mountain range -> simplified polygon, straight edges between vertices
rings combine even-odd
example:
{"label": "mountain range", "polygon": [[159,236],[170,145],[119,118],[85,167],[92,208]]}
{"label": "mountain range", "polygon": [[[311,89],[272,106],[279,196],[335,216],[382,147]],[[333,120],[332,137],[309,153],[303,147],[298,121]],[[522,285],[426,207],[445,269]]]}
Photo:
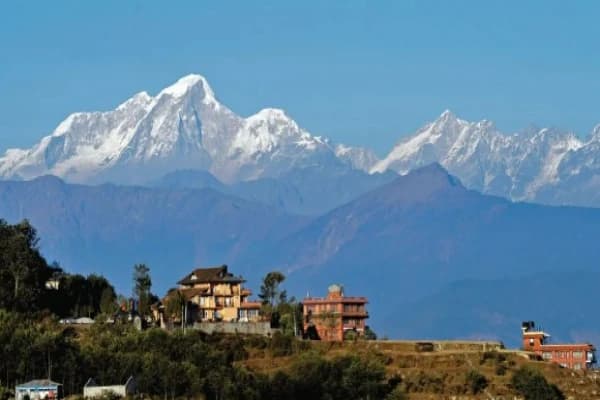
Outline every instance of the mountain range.
{"label": "mountain range", "polygon": [[[344,284],[349,295],[367,295],[370,301],[371,324],[380,332],[393,337],[469,337],[474,334],[508,340],[518,335],[518,326],[506,323],[548,314],[544,308],[574,309],[569,319],[559,319],[553,332],[567,338],[573,332],[586,328],[591,335],[600,335],[600,325],[586,314],[577,312],[589,296],[589,288],[598,285],[588,277],[596,275],[600,248],[595,244],[600,232],[600,210],[592,208],[558,207],[519,203],[469,190],[440,166],[434,164],[401,176],[321,216],[294,216],[281,210],[210,189],[174,189],[121,186],[110,184],[92,186],[66,183],[55,177],[43,177],[28,181],[0,181],[0,214],[13,222],[27,216],[40,231],[42,252],[51,260],[59,260],[67,270],[87,273],[100,272],[116,283],[120,291],[128,293],[132,264],[144,261],[151,266],[155,291],[162,294],[194,266],[228,263],[233,270],[247,278],[249,286],[256,288],[266,272],[277,269],[287,274],[286,288],[295,296],[322,295],[333,281]],[[478,323],[477,330],[466,330],[472,326],[450,316],[473,315],[461,308],[449,314],[446,299],[456,295],[453,284],[467,279],[468,285],[458,286],[475,310],[487,310],[471,318]],[[421,310],[432,325],[426,326],[417,310]],[[530,296],[539,296],[545,300],[530,301]],[[505,321],[500,330],[497,319]]]}
{"label": "mountain range", "polygon": [[[311,183],[320,193],[327,193],[330,183],[341,175],[353,174],[361,183],[355,191],[350,178],[345,186],[348,194],[335,203],[333,194],[326,207],[298,206],[298,200],[272,198],[271,203],[291,204],[289,211],[310,214],[325,212],[378,185],[384,178],[375,179],[373,184],[363,184],[370,179],[364,176],[393,171],[403,174],[436,161],[461,181],[468,188],[518,201],[526,201],[556,205],[575,205],[595,207],[600,205],[600,124],[586,139],[551,128],[532,128],[510,135],[499,132],[491,121],[467,122],[446,111],[412,135],[404,136],[382,160],[370,149],[334,143],[326,138],[310,134],[280,109],[266,108],[246,118],[237,115],[219,101],[205,78],[199,75],[187,75],[154,96],[144,92],[138,93],[111,111],[72,113],[51,133],[30,149],[10,149],[0,159],[0,178],[25,180],[49,174],[57,176],[71,183],[115,183],[144,185],[181,170],[206,171],[226,185],[265,179],[271,182],[270,192],[296,190],[305,202],[310,196],[302,186],[283,189],[297,170],[317,171],[324,181]],[[264,198],[265,185],[263,181],[257,195],[248,194],[249,198]]]}
{"label": "mountain range", "polygon": [[[586,139],[554,129],[531,128],[518,134],[501,134],[490,121],[468,122],[447,111],[412,135],[402,138],[382,160],[368,149],[343,145],[305,131],[282,110],[267,108],[245,119],[220,103],[204,77],[190,74],[153,96],[142,91],[111,111],[75,113],[66,118],[52,133],[30,149],[11,149],[0,160],[0,217],[12,222],[27,218],[40,230],[42,252],[51,261],[58,260],[68,271],[105,274],[126,295],[130,290],[132,264],[144,262],[150,265],[157,293],[162,294],[193,267],[226,263],[247,278],[249,287],[258,287],[260,278],[269,270],[283,270],[289,277],[285,284],[290,293],[321,295],[332,281],[346,285],[348,294],[369,296],[372,327],[390,337],[494,337],[513,343],[520,320],[548,318],[558,339],[600,338],[600,324],[589,318],[590,308],[582,305],[600,278],[597,263],[600,251],[595,241],[600,232],[600,126]],[[567,319],[551,310],[571,310]]]}
{"label": "mountain range", "polygon": [[412,135],[401,140],[384,159],[375,164],[371,172],[383,171],[391,169],[403,174],[418,167],[437,162],[462,181],[468,188],[518,201],[530,201],[544,204],[563,205],[575,205],[596,207],[600,205],[600,124],[595,128],[588,138],[582,140],[572,133],[549,128],[538,129],[534,127],[519,133],[507,135],[498,131],[491,121],[469,122],[458,118],[449,111],[445,111],[436,121],[427,124]]}

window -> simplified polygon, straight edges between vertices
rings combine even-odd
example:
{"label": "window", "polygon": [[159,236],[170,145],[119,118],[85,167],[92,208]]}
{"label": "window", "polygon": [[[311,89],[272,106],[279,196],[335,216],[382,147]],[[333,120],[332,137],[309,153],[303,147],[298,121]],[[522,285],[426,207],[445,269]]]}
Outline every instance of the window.
{"label": "window", "polygon": [[576,363],[573,365],[573,369],[578,370],[582,369],[581,368],[581,364],[580,363]]}
{"label": "window", "polygon": [[595,359],[594,354],[593,352],[587,352],[586,355],[586,360],[588,363],[592,363],[596,361],[593,360]]}
{"label": "window", "polygon": [[551,360],[552,358],[552,352],[543,352],[542,354],[542,358],[545,360]]}
{"label": "window", "polygon": [[581,351],[574,351],[573,354],[573,358],[576,359],[582,359],[583,357],[583,352]]}

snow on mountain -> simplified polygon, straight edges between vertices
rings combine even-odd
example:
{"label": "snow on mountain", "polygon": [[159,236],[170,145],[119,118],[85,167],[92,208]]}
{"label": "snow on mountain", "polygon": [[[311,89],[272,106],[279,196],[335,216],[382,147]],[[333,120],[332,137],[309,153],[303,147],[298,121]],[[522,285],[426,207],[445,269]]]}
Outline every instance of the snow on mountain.
{"label": "snow on mountain", "polygon": [[491,121],[468,122],[447,111],[412,135],[401,140],[384,159],[380,160],[371,150],[334,143],[323,137],[311,135],[280,109],[266,108],[246,118],[239,116],[218,101],[206,79],[199,75],[187,75],[154,96],[144,92],[138,93],[111,111],[74,113],[61,122],[52,133],[30,149],[10,149],[0,159],[0,178],[22,179],[26,180],[47,174],[56,175],[70,182],[93,183],[102,182],[145,183],[177,170],[205,170],[227,184],[263,178],[281,178],[293,170],[307,169],[336,176],[341,169],[374,173],[392,170],[403,174],[436,161],[462,181],[469,188],[519,201],[534,201],[549,204],[568,204],[600,207],[600,124],[587,139],[581,139],[571,133],[545,128],[531,128],[517,134],[508,135],[498,131]]}
{"label": "snow on mountain", "polygon": [[[600,188],[600,128],[596,128],[587,140],[581,140],[572,133],[547,128],[541,129],[533,128],[517,134],[507,135],[498,131],[491,121],[469,122],[458,118],[448,110],[437,119],[427,124],[413,135],[402,139],[385,158],[371,167],[371,172],[379,172],[391,169],[403,174],[433,162],[438,162],[452,174],[460,178],[467,187],[486,193],[502,196],[518,201],[537,201],[550,204],[564,204],[600,206],[600,195],[595,195],[599,199],[589,202],[589,194],[598,192]],[[569,195],[577,178],[582,178],[582,172],[587,173],[584,193]]]}
{"label": "snow on mountain", "polygon": [[341,144],[335,145],[335,153],[338,158],[344,161],[355,169],[365,171],[370,171],[379,160],[375,152],[369,149],[358,147],[352,147]]}
{"label": "snow on mountain", "polygon": [[[188,75],[161,91],[154,97],[145,92],[137,94],[111,111],[76,113],[69,116],[50,134],[29,150],[11,149],[0,159],[0,176],[5,178],[28,179],[47,174],[55,175],[72,182],[96,182],[109,181],[125,183],[140,183],[179,169],[204,169],[226,182],[278,176],[293,168],[320,165],[354,165],[354,156],[337,157],[336,147],[326,139],[312,135],[298,126],[283,110],[265,109],[247,118],[240,117],[219,102],[205,78],[199,75]],[[357,149],[357,158],[365,157]]]}

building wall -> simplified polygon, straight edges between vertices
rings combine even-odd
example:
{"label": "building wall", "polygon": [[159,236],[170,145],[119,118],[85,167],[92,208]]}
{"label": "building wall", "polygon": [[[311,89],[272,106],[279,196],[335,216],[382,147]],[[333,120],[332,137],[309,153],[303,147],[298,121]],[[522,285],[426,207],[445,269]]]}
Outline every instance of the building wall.
{"label": "building wall", "polygon": [[235,333],[267,336],[271,336],[278,330],[272,329],[269,322],[222,322],[218,323],[212,322],[198,322],[192,327],[208,334],[216,333],[216,332],[220,333],[237,334]]}
{"label": "building wall", "polygon": [[83,394],[85,398],[103,397],[106,394],[111,392],[118,396],[125,397],[127,396],[127,391],[125,385],[115,385],[111,386],[102,386],[84,387],[84,392]]}
{"label": "building wall", "polygon": [[364,334],[367,316],[365,303],[361,302],[353,303],[346,300],[342,296],[318,300],[310,299],[305,300],[303,308],[304,322],[304,330],[307,331],[312,324],[316,330],[321,340],[330,341],[342,341],[344,338],[344,331],[353,330],[359,335]]}
{"label": "building wall", "polygon": [[578,345],[570,346],[566,345],[564,346],[542,346],[536,353],[541,356],[544,360],[559,364],[564,367],[579,370],[587,369],[588,365],[587,361],[588,353],[591,349],[585,346],[576,346]]}
{"label": "building wall", "polygon": [[24,400],[28,396],[30,400],[49,399],[62,399],[62,390],[59,388],[16,388],[15,392],[15,396],[16,400]]}
{"label": "building wall", "polygon": [[217,314],[220,320],[225,321],[236,321],[239,317],[239,310],[250,291],[243,295],[242,283],[198,283],[193,285],[193,288],[207,289],[210,294],[200,294],[191,298],[190,301],[198,306],[198,313],[190,317],[192,320],[200,322],[217,320]]}
{"label": "building wall", "polygon": [[594,349],[592,345],[584,344],[544,344],[548,336],[542,332],[523,332],[523,349],[534,353],[542,357],[544,360],[558,364],[564,367],[579,370],[587,369],[589,367],[588,360],[588,353],[594,354]]}
{"label": "building wall", "polygon": [[93,386],[84,386],[83,393],[84,398],[94,398],[103,397],[109,393],[113,393],[119,396],[124,397],[135,394],[136,390],[136,382],[134,378],[130,377],[124,385]]}

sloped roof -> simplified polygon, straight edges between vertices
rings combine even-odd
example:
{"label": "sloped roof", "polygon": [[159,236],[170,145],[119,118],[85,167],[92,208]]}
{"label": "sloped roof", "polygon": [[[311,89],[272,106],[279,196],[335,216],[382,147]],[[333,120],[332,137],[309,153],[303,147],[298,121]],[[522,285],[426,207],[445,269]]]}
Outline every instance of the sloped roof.
{"label": "sloped roof", "polygon": [[124,384],[120,384],[102,385],[98,384],[94,379],[95,378],[90,377],[84,386],[85,387],[107,387],[122,386],[126,386],[133,380],[135,383],[134,377],[130,376],[126,381]]}
{"label": "sloped roof", "polygon": [[[184,299],[188,301],[198,295],[206,294],[210,291],[206,288],[186,288],[182,289],[176,288],[171,288],[168,292],[164,298],[162,299],[162,303],[164,303],[171,299],[178,293],[183,294]],[[158,305],[155,305],[155,308],[158,308]]]}
{"label": "sloped roof", "polygon": [[242,277],[237,277],[228,271],[227,265],[222,265],[222,266],[206,268],[197,268],[178,282],[178,284],[185,285],[203,283],[219,283],[223,282],[238,283],[246,282]]}
{"label": "sloped roof", "polygon": [[32,388],[47,387],[51,387],[62,386],[62,384],[46,379],[41,379],[37,380],[32,380],[28,382],[21,384],[17,385],[17,388]]}

